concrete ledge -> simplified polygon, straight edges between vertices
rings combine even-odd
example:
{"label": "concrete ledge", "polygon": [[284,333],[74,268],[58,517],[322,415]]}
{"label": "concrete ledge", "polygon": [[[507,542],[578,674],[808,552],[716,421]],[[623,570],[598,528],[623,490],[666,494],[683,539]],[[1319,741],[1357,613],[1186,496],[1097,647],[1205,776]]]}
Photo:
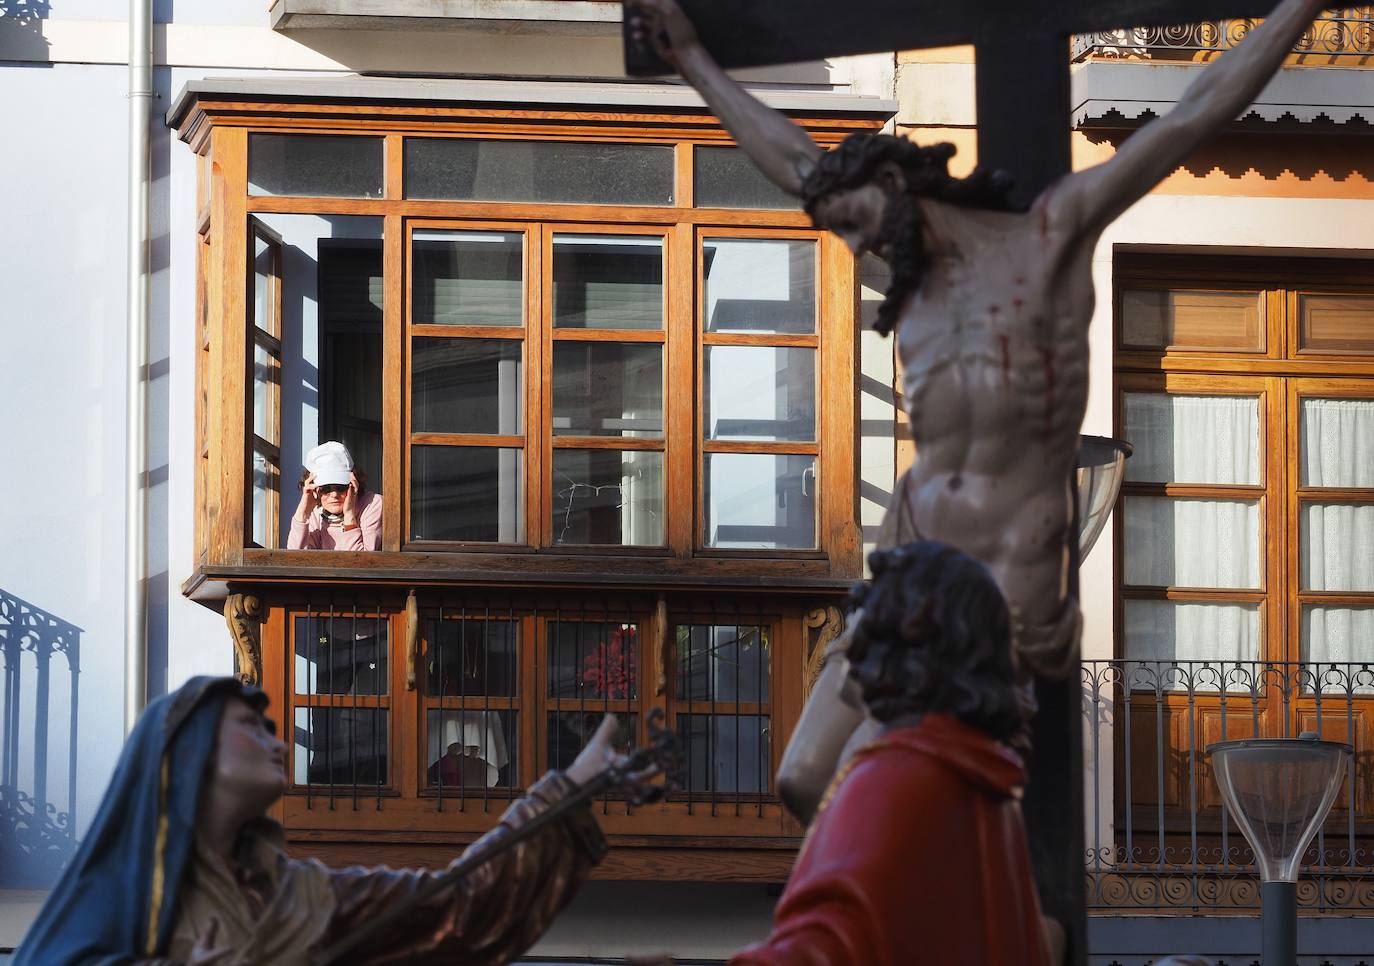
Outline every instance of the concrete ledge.
{"label": "concrete ledge", "polygon": [[487,28],[492,29],[617,34],[621,20],[621,3],[602,0],[274,0],[270,9],[271,26],[279,30],[320,29],[408,29],[421,26],[431,29]]}
{"label": "concrete ledge", "polygon": [[[1219,966],[1251,966],[1259,960],[1261,937],[1259,917],[1202,915],[1170,917],[1130,916],[1090,917],[1088,923],[1090,966],[1147,966],[1168,955],[1193,954]],[[1374,917],[1299,917],[1298,928],[1298,966],[1363,966],[1374,963]]]}

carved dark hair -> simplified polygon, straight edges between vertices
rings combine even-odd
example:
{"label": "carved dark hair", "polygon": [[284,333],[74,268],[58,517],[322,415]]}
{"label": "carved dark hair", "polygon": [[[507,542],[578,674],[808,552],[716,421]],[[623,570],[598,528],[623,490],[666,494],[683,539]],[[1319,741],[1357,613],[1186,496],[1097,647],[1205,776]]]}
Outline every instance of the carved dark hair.
{"label": "carved dark hair", "polygon": [[[890,135],[852,134],[834,148],[822,154],[800,187],[803,204],[814,223],[819,202],[838,192],[855,189],[871,182],[879,165],[890,161],[902,168],[909,198],[924,197],[960,206],[1003,211],[1016,210],[1008,197],[1013,183],[1005,172],[978,167],[966,178],[955,178],[948,173],[948,164],[957,149],[947,141],[923,147],[905,138]],[[886,336],[896,325],[904,296],[918,286],[930,261],[920,241],[920,223],[910,206],[889,205],[884,219],[883,234],[892,244],[892,281],[873,328]]]}
{"label": "carved dark hair", "polygon": [[929,540],[870,554],[871,581],[857,585],[851,594],[851,606],[863,609],[849,646],[850,675],[861,688],[865,705],[876,720],[886,722],[910,713],[947,712],[998,740],[1012,744],[1022,743],[1024,722],[1018,699],[1008,607],[992,576],[981,563],[952,547]]}
{"label": "carved dark hair", "polygon": [[1008,195],[1013,184],[1005,172],[978,167],[966,178],[955,178],[948,173],[948,163],[958,149],[947,141],[923,147],[905,138],[890,135],[857,133],[849,136],[836,147],[823,153],[802,184],[802,201],[808,213],[814,215],[814,206],[823,198],[836,192],[857,188],[871,180],[875,169],[882,163],[891,161],[903,169],[910,193],[958,205],[999,210],[1013,210]]}

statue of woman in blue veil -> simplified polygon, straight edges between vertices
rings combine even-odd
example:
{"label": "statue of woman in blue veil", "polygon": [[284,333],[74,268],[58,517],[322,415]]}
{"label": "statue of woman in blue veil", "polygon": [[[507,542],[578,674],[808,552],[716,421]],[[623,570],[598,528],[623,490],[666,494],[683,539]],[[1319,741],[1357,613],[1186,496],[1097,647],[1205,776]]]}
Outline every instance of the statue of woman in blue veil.
{"label": "statue of woman in blue veil", "polygon": [[[16,966],[113,966],[119,964],[304,966],[325,947],[425,888],[438,873],[383,868],[332,870],[315,860],[293,860],[283,851],[281,830],[265,813],[286,788],[286,750],[266,715],[267,697],[233,678],[199,677],[148,705],[126,744],[96,817],[75,856],[15,955]],[[432,900],[416,902],[396,932],[358,950],[352,962],[497,964],[512,961],[537,940],[605,853],[605,839],[585,806],[552,823],[454,883]],[[609,718],[566,772],[550,772],[507,810],[493,836],[518,827],[572,795],[617,759],[612,746],[614,723]]]}

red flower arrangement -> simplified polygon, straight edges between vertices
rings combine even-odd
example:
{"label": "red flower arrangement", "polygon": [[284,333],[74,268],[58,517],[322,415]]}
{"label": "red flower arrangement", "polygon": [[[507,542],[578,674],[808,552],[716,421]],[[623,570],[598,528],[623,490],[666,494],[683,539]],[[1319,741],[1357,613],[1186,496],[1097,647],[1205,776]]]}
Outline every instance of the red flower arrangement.
{"label": "red flower arrangement", "polygon": [[580,683],[581,687],[592,690],[596,696],[608,699],[628,699],[632,696],[637,678],[637,627],[631,625],[621,627],[611,632],[609,637],[598,642],[595,650],[585,656]]}

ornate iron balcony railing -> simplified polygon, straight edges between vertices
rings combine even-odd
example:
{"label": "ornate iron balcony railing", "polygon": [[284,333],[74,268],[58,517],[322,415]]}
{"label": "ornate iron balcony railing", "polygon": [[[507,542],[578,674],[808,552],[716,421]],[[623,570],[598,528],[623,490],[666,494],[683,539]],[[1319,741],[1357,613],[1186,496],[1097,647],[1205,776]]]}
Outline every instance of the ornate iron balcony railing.
{"label": "ornate iron balcony railing", "polygon": [[[1234,47],[1261,21],[1255,19],[1231,19],[1160,27],[1136,27],[1075,36],[1072,43],[1072,59],[1076,62],[1096,57],[1175,61],[1199,60]],[[1293,48],[1293,53],[1301,56],[1300,63],[1341,65],[1374,64],[1374,6],[1352,6],[1329,10],[1314,23]]]}
{"label": "ornate iron balcony railing", "polygon": [[1088,829],[1086,860],[1088,906],[1096,912],[1148,911],[1180,914],[1200,910],[1257,911],[1260,893],[1250,848],[1222,808],[1205,747],[1223,739],[1296,736],[1305,730],[1354,745],[1355,755],[1332,813],[1307,851],[1299,885],[1299,902],[1305,910],[1374,915],[1374,662],[1352,663],[1086,660],[1082,667]]}

